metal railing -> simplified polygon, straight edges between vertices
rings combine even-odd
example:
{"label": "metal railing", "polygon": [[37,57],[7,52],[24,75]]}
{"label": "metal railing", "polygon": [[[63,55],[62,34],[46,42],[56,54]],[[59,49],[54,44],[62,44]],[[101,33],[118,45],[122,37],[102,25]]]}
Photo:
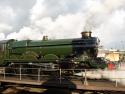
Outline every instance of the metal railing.
{"label": "metal railing", "polygon": [[17,68],[7,67],[3,67],[1,68],[0,69],[0,79],[2,79],[6,80],[11,79],[11,77],[17,78],[15,79],[21,81],[22,81],[26,79],[28,79],[34,81],[39,82],[43,80],[54,79],[58,79],[60,84],[62,84],[62,81],[66,79],[70,80],[73,79],[77,79],[77,80],[79,79],[83,84],[84,85],[89,85],[89,80],[92,79],[108,79],[115,82],[115,87],[118,87],[119,80],[125,80],[125,76],[121,77],[117,76],[117,74],[119,71],[123,72],[121,71],[125,72],[125,70],[104,70],[96,69],[98,70],[94,69],[50,69],[34,68],[23,68],[21,67]]}

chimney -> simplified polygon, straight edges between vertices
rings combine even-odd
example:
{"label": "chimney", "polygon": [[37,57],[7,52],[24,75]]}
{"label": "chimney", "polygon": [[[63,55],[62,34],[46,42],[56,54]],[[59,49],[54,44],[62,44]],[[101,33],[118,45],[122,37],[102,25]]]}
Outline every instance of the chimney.
{"label": "chimney", "polygon": [[43,36],[43,40],[48,40],[48,36]]}
{"label": "chimney", "polygon": [[83,31],[82,33],[81,31],[82,38],[90,38],[91,37],[91,33],[93,32],[90,31]]}

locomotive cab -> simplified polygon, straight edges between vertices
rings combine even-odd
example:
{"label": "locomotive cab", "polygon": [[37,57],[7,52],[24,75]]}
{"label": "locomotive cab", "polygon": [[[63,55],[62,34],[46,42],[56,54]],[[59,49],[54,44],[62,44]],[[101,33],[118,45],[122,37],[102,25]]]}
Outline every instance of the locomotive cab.
{"label": "locomotive cab", "polygon": [[5,52],[6,48],[7,44],[6,46],[7,42],[6,40],[2,40],[4,41],[0,41],[0,66],[2,64],[6,54],[5,55],[6,50]]}

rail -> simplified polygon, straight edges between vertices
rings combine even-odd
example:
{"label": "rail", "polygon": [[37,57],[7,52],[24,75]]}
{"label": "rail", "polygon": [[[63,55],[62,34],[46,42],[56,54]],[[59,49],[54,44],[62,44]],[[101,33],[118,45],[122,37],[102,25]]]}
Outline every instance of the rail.
{"label": "rail", "polygon": [[[39,82],[43,80],[56,79],[58,79],[60,84],[62,84],[62,81],[65,79],[69,79],[67,80],[74,79],[79,79],[83,85],[89,85],[89,80],[91,79],[102,80],[107,79],[111,81],[115,82],[115,83],[114,87],[118,87],[120,82],[120,81],[125,82],[125,75],[123,73],[125,73],[125,70],[109,70],[93,69],[50,69],[34,68],[23,68],[21,67],[17,68],[7,67],[3,67],[1,68],[0,69],[0,78],[6,80],[7,80],[12,77],[16,78],[17,80],[22,81],[28,78],[29,79],[33,80],[37,82]],[[120,74],[118,73],[122,73],[121,75],[122,75],[121,77],[119,76]]]}

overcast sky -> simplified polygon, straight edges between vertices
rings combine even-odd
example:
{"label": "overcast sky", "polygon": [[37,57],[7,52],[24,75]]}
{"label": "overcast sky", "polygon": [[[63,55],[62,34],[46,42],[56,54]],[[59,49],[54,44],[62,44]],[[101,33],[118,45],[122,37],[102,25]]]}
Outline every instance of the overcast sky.
{"label": "overcast sky", "polygon": [[16,39],[20,40],[25,39],[34,39],[32,40],[38,39],[42,39],[43,34],[44,35],[48,35],[50,39],[61,38],[74,38],[81,37],[80,32],[87,29],[88,30],[92,30],[93,36],[99,37],[102,46],[103,44],[104,48],[116,48],[121,49],[125,48],[125,0],[0,0],[0,40],[9,39]]}

